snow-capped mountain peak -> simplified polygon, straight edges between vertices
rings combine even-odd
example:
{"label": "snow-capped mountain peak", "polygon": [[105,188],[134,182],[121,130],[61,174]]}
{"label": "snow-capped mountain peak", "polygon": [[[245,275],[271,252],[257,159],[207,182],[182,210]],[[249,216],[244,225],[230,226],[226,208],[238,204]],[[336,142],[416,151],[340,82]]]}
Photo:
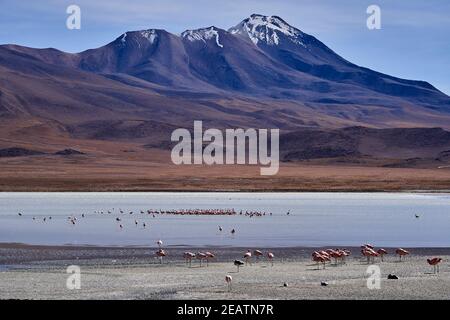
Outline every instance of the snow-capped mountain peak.
{"label": "snow-capped mountain peak", "polygon": [[303,33],[299,30],[293,27],[277,16],[266,16],[257,14],[253,14],[236,26],[230,29],[229,32],[236,35],[248,36],[252,42],[256,45],[261,42],[262,42],[268,45],[279,45],[281,40],[281,36],[284,36],[292,42],[304,46],[302,39]]}
{"label": "snow-capped mountain peak", "polygon": [[181,36],[183,38],[193,42],[196,41],[202,41],[205,43],[210,40],[213,39],[218,47],[223,48],[223,44],[220,41],[220,34],[219,29],[213,26],[212,26],[208,28],[204,28],[193,30],[187,30],[182,33]]}
{"label": "snow-capped mountain peak", "polygon": [[134,31],[130,31],[123,34],[119,37],[120,41],[124,45],[129,41],[131,40],[136,41],[140,41],[137,39],[141,38],[145,39],[152,44],[155,42],[158,37],[158,34],[156,29],[146,29],[148,30]]}

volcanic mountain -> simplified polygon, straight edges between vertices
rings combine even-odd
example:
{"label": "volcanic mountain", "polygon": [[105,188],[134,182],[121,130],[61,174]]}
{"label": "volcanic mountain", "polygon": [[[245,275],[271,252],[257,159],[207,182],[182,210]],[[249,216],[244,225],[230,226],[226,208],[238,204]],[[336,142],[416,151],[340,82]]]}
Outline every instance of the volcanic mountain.
{"label": "volcanic mountain", "polygon": [[[358,66],[342,58],[317,39],[290,25],[279,17],[254,14],[227,31],[213,26],[194,30],[188,30],[179,35],[156,29],[126,32],[105,46],[74,54],[52,49],[36,49],[15,45],[0,45],[0,123],[4,124],[3,138],[35,136],[36,132],[44,136],[56,136],[71,139],[91,139],[136,141],[153,146],[165,143],[174,127],[191,127],[193,120],[202,120],[208,125],[219,127],[246,127],[275,128],[295,132],[302,129],[327,130],[358,126],[376,128],[439,127],[450,130],[450,98],[427,82],[401,79]],[[9,143],[3,147],[20,147]]]}

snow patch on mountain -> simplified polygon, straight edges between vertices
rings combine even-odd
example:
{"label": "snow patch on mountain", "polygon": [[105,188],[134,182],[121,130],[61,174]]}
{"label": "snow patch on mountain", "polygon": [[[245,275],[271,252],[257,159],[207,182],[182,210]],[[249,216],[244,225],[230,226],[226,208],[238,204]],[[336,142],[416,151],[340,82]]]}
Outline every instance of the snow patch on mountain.
{"label": "snow patch on mountain", "polygon": [[221,48],[223,48],[223,44],[220,43],[220,37],[219,32],[215,27],[211,27],[209,28],[200,29],[194,30],[188,30],[182,33],[181,36],[186,39],[190,41],[203,41],[205,44],[208,40],[215,39],[216,45]]}
{"label": "snow patch on mountain", "polygon": [[124,33],[121,39],[121,41],[124,45],[126,42],[127,33]]}
{"label": "snow patch on mountain", "polygon": [[235,27],[232,28],[228,31],[233,34],[247,35],[256,46],[259,42],[263,42],[269,45],[280,45],[280,34],[284,35],[292,42],[299,45],[305,46],[302,40],[303,34],[301,31],[291,26],[277,16],[266,16],[254,14],[240,23]]}
{"label": "snow patch on mountain", "polygon": [[151,29],[149,30],[145,30],[140,32],[141,36],[145,38],[152,44],[154,43],[158,36],[155,29]]}

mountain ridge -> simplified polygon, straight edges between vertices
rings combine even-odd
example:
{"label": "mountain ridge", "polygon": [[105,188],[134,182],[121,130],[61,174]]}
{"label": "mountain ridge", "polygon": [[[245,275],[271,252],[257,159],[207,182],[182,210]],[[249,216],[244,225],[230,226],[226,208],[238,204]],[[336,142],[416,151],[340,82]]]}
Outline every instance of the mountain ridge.
{"label": "mountain ridge", "polygon": [[427,82],[397,78],[355,65],[338,55],[317,39],[290,25],[280,17],[254,14],[227,30],[213,26],[185,31],[178,36],[161,29],[127,31],[106,45],[76,53],[66,53],[53,48],[36,49],[13,45],[0,45],[0,117],[23,115],[55,120],[67,125],[81,125],[87,121],[106,120],[110,121],[136,119],[144,121],[152,120],[173,125],[202,118],[219,126],[254,126],[263,127],[274,125],[289,130],[305,126],[329,128],[361,125],[369,127],[450,127],[450,98]]}

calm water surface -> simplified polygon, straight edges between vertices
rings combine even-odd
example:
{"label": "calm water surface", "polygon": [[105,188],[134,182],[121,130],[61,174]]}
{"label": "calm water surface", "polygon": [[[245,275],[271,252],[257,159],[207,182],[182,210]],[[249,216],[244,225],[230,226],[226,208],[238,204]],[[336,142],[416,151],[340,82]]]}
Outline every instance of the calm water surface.
{"label": "calm water surface", "polygon": [[[67,244],[74,245],[155,246],[155,241],[162,239],[167,246],[241,246],[264,247],[291,246],[353,246],[368,242],[387,247],[450,247],[450,194],[366,193],[168,193],[0,193],[0,242],[57,245]],[[254,210],[272,212],[272,216],[257,217],[233,216],[174,216],[160,215],[154,218],[150,215],[138,213],[150,209],[179,209],[185,208],[233,208],[237,210]],[[74,226],[66,218],[71,215],[77,216],[77,222]],[[115,220],[119,215],[122,219],[123,230]],[[126,212],[133,211],[132,215],[119,213],[119,208]],[[229,231],[236,228],[236,233],[233,237]],[[50,216],[52,220],[43,221],[44,217]],[[218,226],[222,226],[223,232],[218,232]],[[93,211],[105,211],[103,215]],[[139,221],[139,226],[135,226],[135,220]],[[147,228],[141,227],[145,221]],[[24,215],[18,217],[18,211]],[[80,218],[83,212],[86,218]]]}

